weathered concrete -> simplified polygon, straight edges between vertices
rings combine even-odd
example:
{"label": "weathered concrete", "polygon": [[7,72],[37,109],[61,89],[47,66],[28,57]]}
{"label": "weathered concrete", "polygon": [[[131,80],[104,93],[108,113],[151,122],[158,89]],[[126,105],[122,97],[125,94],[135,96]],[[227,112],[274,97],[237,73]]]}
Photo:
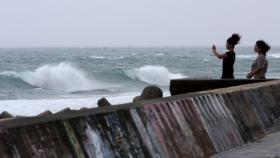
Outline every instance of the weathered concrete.
{"label": "weathered concrete", "polygon": [[256,142],[236,148],[231,150],[214,156],[213,158],[280,158],[280,133],[278,132],[273,134],[272,134]]}
{"label": "weathered concrete", "polygon": [[264,136],[279,129],[279,116],[280,84],[280,80],[266,82],[198,92],[197,93],[185,94],[164,98],[143,101],[127,104],[74,111],[69,109],[63,111],[52,115],[47,115],[25,118],[9,118],[0,120],[0,155],[3,157],[10,157],[14,158],[23,157],[122,157],[176,157],[174,158],[186,157],[195,158],[206,157],[229,150],[260,139]]}

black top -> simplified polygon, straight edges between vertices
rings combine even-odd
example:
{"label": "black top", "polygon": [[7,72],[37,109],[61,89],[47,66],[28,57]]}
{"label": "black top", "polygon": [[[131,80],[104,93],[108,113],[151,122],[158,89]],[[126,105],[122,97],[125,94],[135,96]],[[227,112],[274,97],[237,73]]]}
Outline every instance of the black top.
{"label": "black top", "polygon": [[233,51],[228,51],[230,52],[226,52],[227,57],[223,59],[223,68],[222,77],[220,78],[225,79],[233,79],[234,77],[233,72],[234,74],[234,70],[233,66],[235,61],[235,52]]}

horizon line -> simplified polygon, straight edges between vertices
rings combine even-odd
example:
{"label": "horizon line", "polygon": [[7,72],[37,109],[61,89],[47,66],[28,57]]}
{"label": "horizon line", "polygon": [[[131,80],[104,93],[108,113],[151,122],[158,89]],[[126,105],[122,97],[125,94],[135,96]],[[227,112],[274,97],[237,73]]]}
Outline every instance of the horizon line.
{"label": "horizon line", "polygon": [[[161,45],[163,46],[0,46],[0,48],[177,48],[195,48],[202,47],[207,48],[207,47],[211,48],[213,46],[211,45],[198,45],[190,46],[192,45],[179,46],[181,45],[175,46],[165,46]],[[239,46],[235,46],[238,48],[239,47],[251,47],[254,45],[243,45]],[[272,45],[272,49],[274,47],[280,47],[280,45]],[[223,45],[215,45],[218,47],[226,47]]]}

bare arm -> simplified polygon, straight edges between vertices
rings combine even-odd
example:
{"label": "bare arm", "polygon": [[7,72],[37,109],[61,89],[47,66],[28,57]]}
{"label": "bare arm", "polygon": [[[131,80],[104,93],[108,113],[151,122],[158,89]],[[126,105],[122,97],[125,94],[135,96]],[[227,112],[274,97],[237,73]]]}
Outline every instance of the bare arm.
{"label": "bare arm", "polygon": [[260,69],[262,68],[257,68],[251,71],[251,72],[247,74],[247,78],[251,78],[257,73],[262,70]]}
{"label": "bare arm", "polygon": [[220,59],[227,58],[227,54],[226,53],[222,54],[218,53],[216,49],[216,47],[214,44],[212,47],[212,51],[214,55]]}
{"label": "bare arm", "polygon": [[258,57],[257,60],[257,67],[251,71],[251,72],[247,74],[247,78],[251,78],[256,74],[260,72],[265,66],[266,61],[265,58]]}

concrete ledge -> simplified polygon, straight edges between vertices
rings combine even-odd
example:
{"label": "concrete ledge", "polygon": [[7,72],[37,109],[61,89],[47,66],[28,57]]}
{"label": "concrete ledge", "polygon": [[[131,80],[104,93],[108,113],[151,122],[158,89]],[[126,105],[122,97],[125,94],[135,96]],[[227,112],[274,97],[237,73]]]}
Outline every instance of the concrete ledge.
{"label": "concrete ledge", "polygon": [[59,113],[43,115],[35,117],[6,118],[0,121],[0,156],[5,157],[84,157],[163,157],[169,158],[178,157],[202,158],[226,151],[260,139],[265,136],[279,129],[280,109],[280,80],[275,80],[271,81],[242,85],[234,87],[210,90],[178,95],[169,97],[113,106],[79,110],[78,111],[66,110]]}
{"label": "concrete ledge", "polygon": [[175,79],[170,81],[170,91],[171,95],[175,95],[188,93],[202,91],[214,89],[224,88],[241,85],[269,81],[274,80],[276,79],[221,79],[223,80],[219,79]]}

